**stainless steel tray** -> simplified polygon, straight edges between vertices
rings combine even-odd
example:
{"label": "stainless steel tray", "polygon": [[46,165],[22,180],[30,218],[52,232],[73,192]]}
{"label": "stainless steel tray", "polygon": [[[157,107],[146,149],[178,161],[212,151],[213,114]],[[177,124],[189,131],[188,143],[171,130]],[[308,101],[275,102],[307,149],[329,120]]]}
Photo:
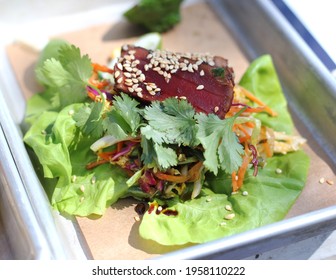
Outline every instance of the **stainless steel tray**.
{"label": "stainless steel tray", "polygon": [[[25,104],[19,88],[15,86],[15,79],[4,52],[2,52],[0,58],[0,158],[5,160],[0,160],[0,189],[1,211],[15,259],[67,259],[90,258],[74,221],[61,217],[52,211],[41,187],[22,141],[20,123],[23,117]],[[288,24],[270,1],[261,1],[210,0],[209,3],[232,33],[248,58],[252,59],[264,53],[271,53],[281,79],[292,111],[297,113],[297,117],[305,126],[307,130],[326,154],[332,166],[336,166],[336,143],[333,138],[336,127],[336,115],[333,107],[336,102],[336,83],[333,77]],[[314,241],[304,245],[313,249],[324,241],[336,227],[336,206],[305,214],[240,234],[163,255],[160,259],[237,259],[250,258],[264,252],[307,240]],[[313,98],[305,98],[308,93]],[[310,257],[301,255],[301,259]]]}

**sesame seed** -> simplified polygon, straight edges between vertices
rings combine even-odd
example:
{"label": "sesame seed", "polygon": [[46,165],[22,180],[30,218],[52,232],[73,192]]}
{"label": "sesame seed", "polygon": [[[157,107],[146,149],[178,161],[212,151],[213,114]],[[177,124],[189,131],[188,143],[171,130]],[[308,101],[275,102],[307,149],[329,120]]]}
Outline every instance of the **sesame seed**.
{"label": "sesame seed", "polygon": [[275,172],[278,174],[281,174],[282,172],[283,171],[279,168],[276,168]]}
{"label": "sesame seed", "polygon": [[117,81],[118,84],[122,83],[123,79],[121,76]]}
{"label": "sesame seed", "polygon": [[135,50],[131,50],[128,52],[130,55],[133,55],[137,52]]}
{"label": "sesame seed", "polygon": [[212,198],[211,200],[211,197],[210,197],[206,199],[206,202],[211,202]]}
{"label": "sesame seed", "polygon": [[115,74],[115,78],[118,78],[120,75],[121,74],[120,71],[116,71]]}
{"label": "sesame seed", "polygon": [[142,82],[145,80],[145,75],[144,74],[140,74],[140,76],[138,78],[139,81]]}
{"label": "sesame seed", "polygon": [[131,73],[127,72],[124,72],[125,77],[130,78],[132,76]]}
{"label": "sesame seed", "polygon": [[204,89],[204,85],[198,85],[196,89],[199,90],[203,90]]}
{"label": "sesame seed", "polygon": [[214,107],[214,112],[218,112],[219,111],[219,107],[217,106]]}
{"label": "sesame seed", "polygon": [[80,189],[83,193],[85,191],[85,187],[86,186],[82,185],[81,184]]}
{"label": "sesame seed", "polygon": [[96,177],[94,175],[91,179],[91,183],[94,184],[96,183]]}
{"label": "sesame seed", "polygon": [[138,83],[139,83],[138,79],[134,78],[132,78],[132,82],[137,84]]}
{"label": "sesame seed", "polygon": [[222,222],[218,225],[222,226],[226,226],[228,224],[226,222]]}
{"label": "sesame seed", "polygon": [[193,67],[194,66],[190,63],[188,66],[188,72],[194,73],[192,72],[194,72]]}
{"label": "sesame seed", "polygon": [[147,85],[146,86],[147,91],[149,91],[149,92],[153,90],[151,86]]}
{"label": "sesame seed", "polygon": [[141,92],[137,92],[137,96],[141,98],[143,97],[143,94]]}
{"label": "sesame seed", "polygon": [[[135,92],[140,93],[138,92],[142,92],[142,88],[141,87],[137,87],[136,89],[135,87]],[[133,86],[133,88],[134,88],[134,87]]]}
{"label": "sesame seed", "polygon": [[204,70],[202,69],[200,72],[200,76],[204,76],[205,74]]}
{"label": "sesame seed", "polygon": [[68,115],[71,116],[74,114],[74,110],[72,109],[68,111]]}
{"label": "sesame seed", "polygon": [[118,63],[117,66],[118,69],[122,71],[123,71],[123,67],[121,63]]}
{"label": "sesame seed", "polygon": [[77,178],[76,175],[74,175],[71,177],[71,181],[74,183],[75,182]]}
{"label": "sesame seed", "polygon": [[133,71],[133,68],[129,66],[126,66],[125,69],[126,71],[131,72]]}
{"label": "sesame seed", "polygon": [[235,214],[233,213],[229,213],[231,214],[228,214],[223,218],[227,220],[232,220],[235,216]]}
{"label": "sesame seed", "polygon": [[330,185],[333,185],[334,183],[334,181],[332,180],[326,180],[326,183]]}
{"label": "sesame seed", "polygon": [[80,202],[81,204],[84,200],[84,196],[80,198]]}
{"label": "sesame seed", "polygon": [[135,216],[134,219],[137,223],[138,222],[140,221],[140,217],[139,216]]}
{"label": "sesame seed", "polygon": [[319,179],[319,183],[322,184],[325,182],[325,179],[326,178],[322,177]]}
{"label": "sesame seed", "polygon": [[249,195],[248,194],[248,192],[247,191],[243,191],[242,195],[245,196]]}
{"label": "sesame seed", "polygon": [[128,87],[129,92],[133,93],[134,91],[135,90],[131,87]]}
{"label": "sesame seed", "polygon": [[149,70],[149,66],[150,65],[146,64],[144,66],[145,71],[148,71]]}
{"label": "sesame seed", "polygon": [[135,74],[136,76],[140,76],[142,73],[143,72],[139,69],[138,69]]}
{"label": "sesame seed", "polygon": [[232,206],[230,205],[225,205],[225,209],[228,211],[232,211]]}

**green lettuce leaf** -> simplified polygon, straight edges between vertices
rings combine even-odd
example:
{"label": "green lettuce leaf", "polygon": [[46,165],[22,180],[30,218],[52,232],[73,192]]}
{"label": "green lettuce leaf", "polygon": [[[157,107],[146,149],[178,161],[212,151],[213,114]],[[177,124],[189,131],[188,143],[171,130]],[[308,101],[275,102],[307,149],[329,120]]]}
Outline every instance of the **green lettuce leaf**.
{"label": "green lettuce leaf", "polygon": [[103,165],[91,170],[86,170],[86,164],[95,161],[96,157],[90,149],[91,144],[96,141],[98,137],[84,135],[80,132],[72,115],[83,109],[84,104],[74,104],[64,108],[59,113],[53,112],[46,112],[40,116],[25,135],[24,140],[27,145],[31,147],[37,156],[43,168],[45,178],[57,178],[56,185],[55,183],[52,190],[48,191],[52,193],[51,200],[52,205],[61,212],[73,215],[86,216],[93,214],[102,215],[108,206],[115,202],[126,193],[128,187],[126,183],[128,176],[118,168],[111,165]]}

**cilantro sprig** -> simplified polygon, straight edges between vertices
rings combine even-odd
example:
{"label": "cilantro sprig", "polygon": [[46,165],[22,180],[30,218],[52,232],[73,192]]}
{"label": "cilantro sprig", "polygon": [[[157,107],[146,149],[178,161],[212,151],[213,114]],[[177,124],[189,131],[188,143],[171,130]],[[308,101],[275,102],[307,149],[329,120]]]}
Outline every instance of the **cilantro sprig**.
{"label": "cilantro sprig", "polygon": [[92,68],[91,61],[88,55],[82,56],[79,48],[73,45],[63,44],[59,48],[57,58],[53,57],[44,60],[35,71],[36,71],[37,80],[45,87],[45,91],[52,94],[52,101],[56,108],[53,108],[59,110],[71,104],[82,102],[87,98],[86,87],[88,84],[88,80],[92,74]]}

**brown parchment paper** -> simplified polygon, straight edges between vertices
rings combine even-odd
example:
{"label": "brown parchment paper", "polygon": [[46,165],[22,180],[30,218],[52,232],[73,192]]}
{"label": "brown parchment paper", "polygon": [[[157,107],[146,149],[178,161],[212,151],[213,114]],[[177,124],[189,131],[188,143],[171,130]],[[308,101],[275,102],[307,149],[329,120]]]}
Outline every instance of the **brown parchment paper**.
{"label": "brown parchment paper", "polygon": [[[128,199],[124,199],[108,209],[103,217],[91,218],[77,218],[80,229],[94,259],[145,259],[154,257],[161,254],[181,248],[160,246],[154,242],[144,240],[139,237],[138,232],[139,223],[133,218],[137,215],[134,210],[135,201]],[[182,22],[172,30],[163,35],[163,48],[173,51],[207,52],[228,58],[230,65],[234,67],[238,82],[242,74],[247,68],[249,63],[226,29],[216,17],[211,9],[205,3],[199,3],[182,9]],[[304,148],[311,158],[311,165],[307,182],[304,190],[287,216],[292,217],[315,210],[324,208],[336,204],[336,185],[322,184],[318,183],[321,177],[335,181],[335,173],[329,164],[324,160],[325,156],[319,147],[293,115],[298,132],[308,140],[308,144]],[[83,54],[87,53],[94,62],[105,64],[113,49],[125,43],[134,42],[140,31],[124,21],[97,26],[93,26],[84,30],[62,34],[56,37],[65,39],[79,47]],[[34,78],[33,68],[38,54],[22,45],[18,44],[8,46],[8,56],[23,94],[27,98],[39,90]]]}

